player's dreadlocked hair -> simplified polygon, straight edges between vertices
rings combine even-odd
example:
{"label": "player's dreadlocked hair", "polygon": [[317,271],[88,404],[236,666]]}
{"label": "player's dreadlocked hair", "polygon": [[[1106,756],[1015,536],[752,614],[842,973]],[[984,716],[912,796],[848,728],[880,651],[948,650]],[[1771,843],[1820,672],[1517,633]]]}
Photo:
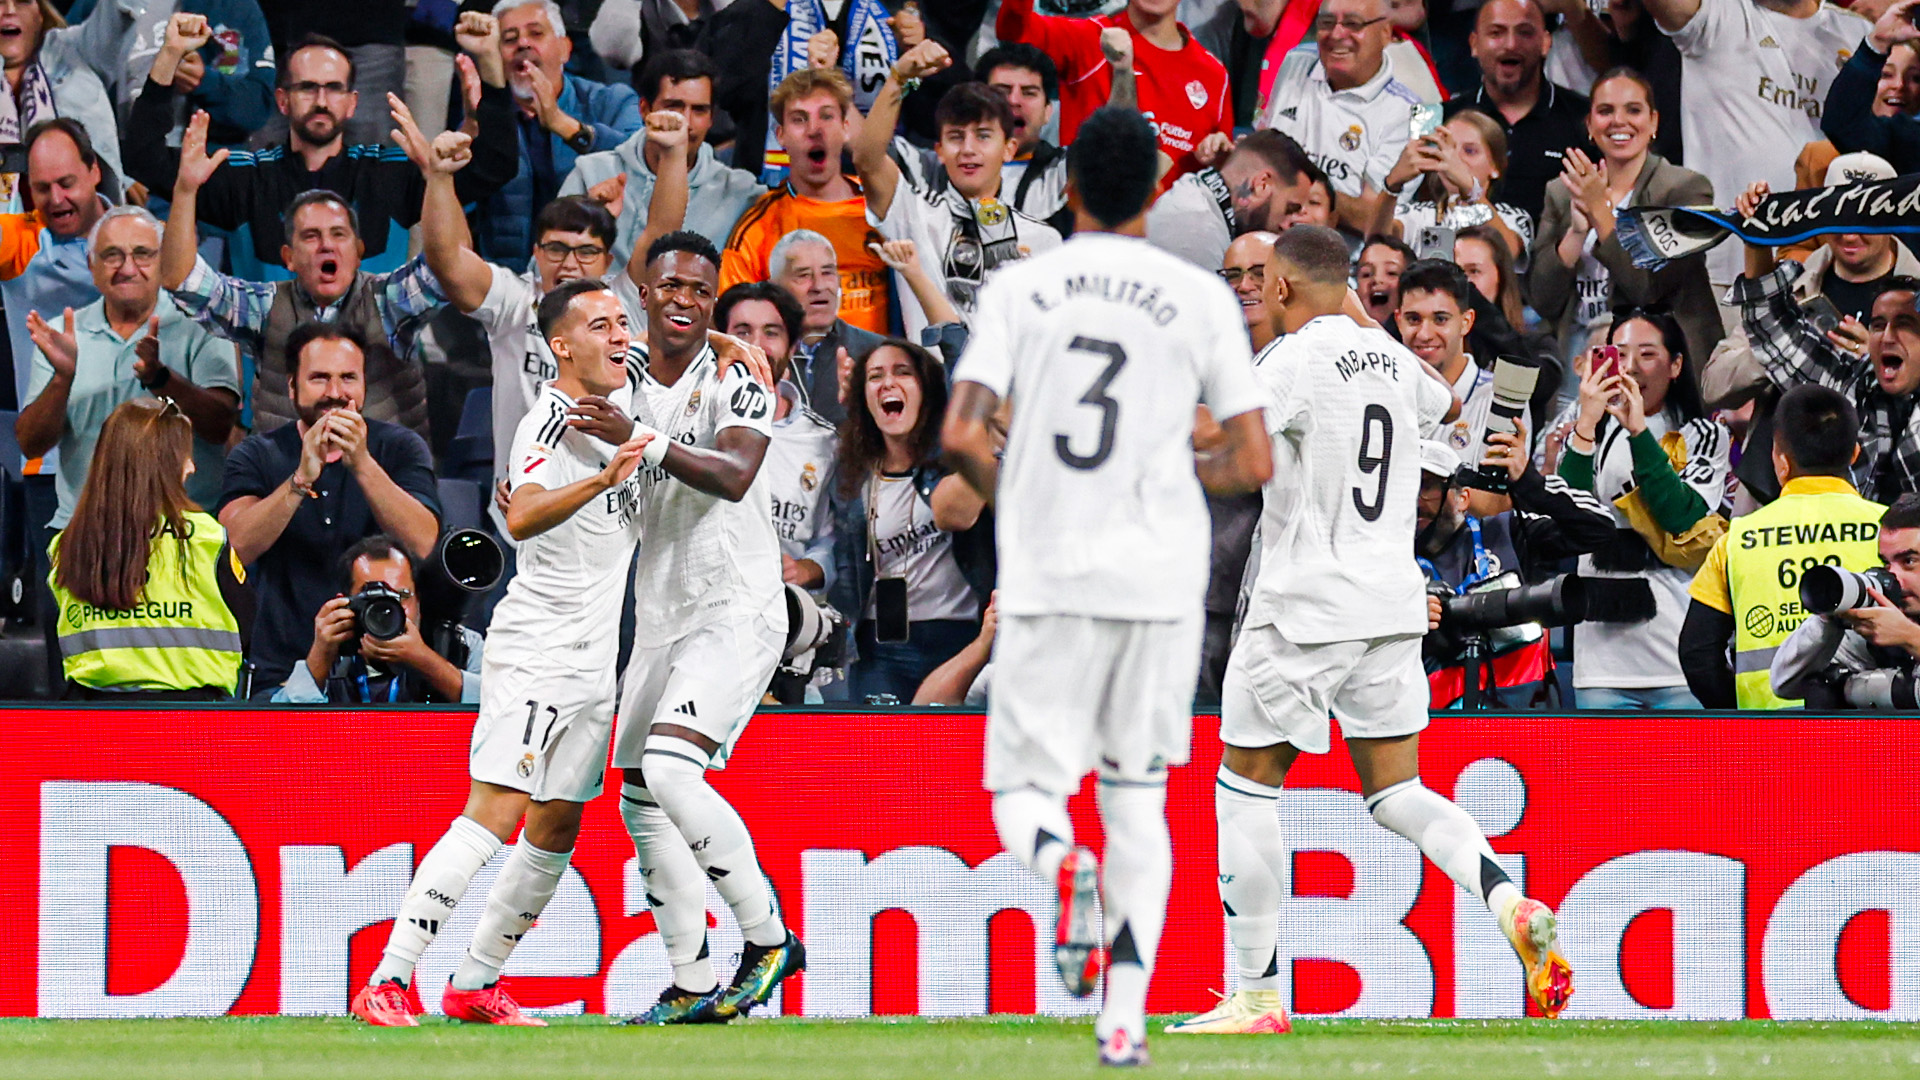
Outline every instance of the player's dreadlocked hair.
{"label": "player's dreadlocked hair", "polygon": [[839,429],[838,486],[843,498],[857,495],[886,457],[886,443],[864,395],[868,371],[875,362],[891,363],[904,353],[921,388],[921,406],[908,440],[915,468],[935,461],[939,451],[939,432],[949,399],[945,366],[924,348],[899,338],[887,338],[854,367],[850,392],[854,398]]}

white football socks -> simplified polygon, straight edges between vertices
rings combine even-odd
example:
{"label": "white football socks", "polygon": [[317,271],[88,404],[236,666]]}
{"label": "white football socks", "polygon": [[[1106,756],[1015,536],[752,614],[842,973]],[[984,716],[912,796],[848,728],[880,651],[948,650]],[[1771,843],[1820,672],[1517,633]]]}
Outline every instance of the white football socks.
{"label": "white football socks", "polygon": [[683,739],[660,735],[648,735],[642,762],[648,790],[680,831],[698,864],[733,911],[747,943],[768,947],[782,945],[787,939],[787,931],[774,906],[771,888],[757,860],[749,832],[735,809],[706,781],[707,755],[698,747]]}
{"label": "white football socks", "polygon": [[425,856],[411,882],[397,915],[380,963],[370,979],[370,984],[393,981],[409,985],[417,962],[466,891],[472,878],[503,845],[497,836],[476,821],[463,815],[455,818],[449,829]]}
{"label": "white football socks", "polygon": [[705,993],[717,987],[717,978],[709,956],[706,933],[706,879],[687,842],[647,788],[623,783],[620,802],[621,816],[634,843],[648,903],[667,952],[675,987],[695,993]]}
{"label": "white football socks", "polygon": [[1214,790],[1218,836],[1218,888],[1236,958],[1240,991],[1279,990],[1276,953],[1278,912],[1282,898],[1281,879],[1288,857],[1276,810],[1281,788],[1263,785],[1220,766]]}
{"label": "white football socks", "polygon": [[514,847],[493,886],[468,952],[451,980],[455,990],[479,990],[497,981],[510,954],[550,901],[570,861],[572,852],[549,852],[530,844],[523,835]]}
{"label": "white football socks", "polygon": [[1103,1039],[1120,1027],[1137,1040],[1145,1040],[1145,1003],[1149,981],[1164,923],[1172,875],[1171,841],[1164,814],[1165,788],[1160,785],[1115,784],[1103,780],[1098,784],[1097,799],[1106,840],[1102,868],[1102,908],[1109,953],[1104,1005],[1095,1027],[1096,1036]]}
{"label": "white football socks", "polygon": [[1051,887],[1057,878],[1060,865],[1073,846],[1073,831],[1063,798],[1031,787],[994,793],[992,807],[997,833],[1005,850],[1012,854]]}
{"label": "white football socks", "polygon": [[1479,825],[1461,807],[1427,789],[1418,777],[1379,790],[1366,803],[1376,822],[1413,842],[1456,883],[1481,900],[1503,921],[1521,896],[1500,867]]}

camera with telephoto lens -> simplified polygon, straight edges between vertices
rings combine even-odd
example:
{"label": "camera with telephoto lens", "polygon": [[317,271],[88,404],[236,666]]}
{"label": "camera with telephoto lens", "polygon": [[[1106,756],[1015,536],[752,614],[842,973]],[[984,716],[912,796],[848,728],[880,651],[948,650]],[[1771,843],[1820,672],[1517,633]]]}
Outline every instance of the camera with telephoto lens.
{"label": "camera with telephoto lens", "polygon": [[1820,565],[1805,571],[1799,585],[1801,604],[1810,613],[1825,615],[1877,606],[1869,590],[1876,589],[1897,605],[1902,595],[1898,582],[1889,569],[1876,567],[1863,572],[1855,572],[1833,565]]}
{"label": "camera with telephoto lens", "polygon": [[1493,399],[1489,408],[1478,462],[1462,467],[1455,479],[1460,485],[1497,494],[1508,494],[1512,480],[1505,466],[1484,464],[1487,453],[1491,448],[1490,437],[1498,433],[1518,433],[1540,375],[1540,368],[1527,358],[1500,355],[1496,360],[1493,371]]}
{"label": "camera with telephoto lens", "polygon": [[1852,708],[1866,710],[1914,710],[1920,707],[1916,702],[1915,677],[1913,672],[1894,668],[1884,668],[1855,672],[1840,681],[1841,694],[1846,704]]}
{"label": "camera with telephoto lens", "polygon": [[808,677],[818,670],[844,667],[847,620],[832,606],[819,601],[805,589],[790,583],[785,588],[788,625],[780,670],[792,675]]}
{"label": "camera with telephoto lens", "polygon": [[374,581],[367,584],[350,598],[347,607],[354,614],[356,633],[382,640],[391,640],[406,632],[406,615],[401,595],[384,582]]}
{"label": "camera with telephoto lens", "polygon": [[1505,654],[1515,648],[1538,641],[1544,636],[1544,627],[1570,625],[1586,617],[1586,582],[1574,574],[1563,574],[1538,584],[1526,585],[1517,573],[1509,571],[1471,587],[1465,595],[1457,595],[1443,584],[1430,585],[1430,592],[1441,601],[1442,614],[1439,627],[1428,634],[1422,650],[1428,658],[1450,666],[1467,660]]}

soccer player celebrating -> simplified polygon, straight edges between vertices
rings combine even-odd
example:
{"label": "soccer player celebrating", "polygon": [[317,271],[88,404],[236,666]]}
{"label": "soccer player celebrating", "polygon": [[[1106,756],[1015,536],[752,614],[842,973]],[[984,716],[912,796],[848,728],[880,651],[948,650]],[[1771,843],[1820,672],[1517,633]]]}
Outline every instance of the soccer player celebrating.
{"label": "soccer player celebrating", "polygon": [[[786,618],[781,555],[760,473],[774,424],[773,381],[760,349],[726,338],[727,356],[718,356],[708,340],[719,278],[720,255],[701,234],[676,231],[651,244],[644,259],[647,342],[632,349],[633,416],[582,417],[573,422],[626,440],[628,431],[651,434],[641,517],[645,542],[633,569],[638,616],[632,656],[625,671],[613,765],[624,770],[621,805],[675,978],[656,1004],[635,1023],[725,1022],[767,999],[779,982],[804,967],[804,949],[784,925],[742,818],[705,779],[706,770],[722,767],[772,676],[784,645]],[[709,879],[732,909],[747,943],[732,984],[720,988],[707,950],[705,888]]]}
{"label": "soccer player celebrating", "polygon": [[[1059,883],[1055,957],[1071,993],[1091,993],[1103,958],[1094,904],[1102,898],[1109,969],[1103,1010],[1094,1027],[1103,1064],[1146,1064],[1144,1004],[1170,887],[1171,855],[1164,810],[1167,767],[1187,760],[1208,571],[1209,527],[1201,486],[1222,494],[1253,491],[1270,475],[1271,455],[1239,305],[1217,276],[1147,244],[1143,213],[1156,181],[1156,131],[1138,112],[1106,107],[1081,124],[1067,165],[1076,234],[1059,249],[1003,268],[983,289],[942,440],[970,485],[991,499],[998,490],[999,631],[984,775],[1002,844],[1044,880]],[[1075,846],[1065,801],[1097,766],[1099,811],[1107,842],[1104,881],[1093,851]],[[1196,462],[1191,439],[1200,402],[1223,420],[1223,446]],[[996,459],[992,417],[1016,384],[1019,390],[1002,466]]]}
{"label": "soccer player celebrating", "polygon": [[1276,936],[1286,858],[1276,806],[1286,774],[1300,752],[1323,753],[1329,749],[1329,713],[1338,720],[1374,820],[1412,841],[1462,887],[1488,904],[1526,965],[1528,992],[1547,1017],[1558,1015],[1572,991],[1571,969],[1557,951],[1555,914],[1543,904],[1523,897],[1500,868],[1478,825],[1463,810],[1420,784],[1417,733],[1427,725],[1429,692],[1421,661],[1421,639],[1429,627],[1424,579],[1406,550],[1416,525],[1421,431],[1435,427],[1453,402],[1442,381],[1381,330],[1359,326],[1349,317],[1348,250],[1338,232],[1299,225],[1279,237],[1266,267],[1266,306],[1283,335],[1262,352],[1256,367],[1274,402],[1268,417],[1276,460],[1264,497],[1260,569],[1245,622],[1231,655],[1223,686],[1220,737],[1226,745],[1215,788],[1220,891],[1239,972],[1239,989],[1217,1008],[1166,1030],[1187,1033],[1282,1033],[1291,1029],[1279,991]]}
{"label": "soccer player celebrating", "polygon": [[404,898],[381,963],[351,1004],[352,1014],[376,1026],[415,1026],[406,993],[415,965],[476,874],[525,817],[525,828],[492,889],[468,954],[442,995],[445,1014],[469,1022],[544,1027],[544,1021],[525,1015],[500,984],[500,969],[550,899],[571,858],[584,804],[601,793],[615,700],[616,636],[606,631],[620,619],[621,589],[607,585],[628,565],[635,543],[636,471],[656,435],[643,431],[615,446],[568,425],[568,411],[578,399],[594,394],[624,403],[629,393],[626,358],[631,336],[621,301],[597,279],[576,279],[547,292],[538,306],[539,330],[557,361],[558,377],[546,384],[516,431],[510,452],[508,528],[519,545],[519,571],[496,610],[482,659],[481,701],[470,757],[472,783],[466,808],[422,862]]}

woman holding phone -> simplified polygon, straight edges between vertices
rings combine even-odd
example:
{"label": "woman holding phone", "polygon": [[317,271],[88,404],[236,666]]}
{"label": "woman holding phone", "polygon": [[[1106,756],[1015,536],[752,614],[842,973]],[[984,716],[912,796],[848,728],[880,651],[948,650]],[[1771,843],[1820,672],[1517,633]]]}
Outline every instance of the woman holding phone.
{"label": "woman holding phone", "polygon": [[[1528,248],[1533,236],[1533,222],[1525,211],[1493,199],[1499,180],[1507,166],[1507,141],[1500,124],[1484,113],[1469,109],[1422,137],[1411,139],[1384,183],[1395,192],[1417,177],[1421,180],[1413,203],[1394,214],[1394,229],[1403,240],[1419,248],[1423,231],[1432,226],[1454,231],[1481,224],[1489,225],[1502,236],[1521,271],[1525,270]],[[1419,250],[1420,257],[1451,258],[1452,236],[1447,235],[1442,251]]]}
{"label": "woman holding phone", "polygon": [[836,574],[830,601],[854,623],[855,652],[847,672],[852,702],[865,704],[888,695],[897,703],[910,702],[924,677],[975,639],[994,575],[992,519],[983,501],[958,477],[938,466],[938,434],[949,396],[945,369],[927,350],[900,339],[886,339],[855,369],[848,399],[859,397],[840,427],[835,550]]}
{"label": "woman holding phone", "polygon": [[[1570,486],[1588,490],[1612,508],[1616,524],[1615,542],[1580,559],[1579,574],[1590,581],[1589,595],[1604,597],[1611,621],[1585,621],[1574,629],[1574,689],[1579,708],[1653,710],[1698,708],[1678,661],[1678,639],[1689,603],[1688,589],[1698,562],[1689,553],[1705,556],[1727,488],[1731,437],[1722,424],[1707,415],[1692,381],[1685,375],[1686,343],[1678,321],[1665,312],[1629,308],[1615,316],[1605,345],[1594,349],[1582,378],[1574,423],[1558,465],[1558,473]],[[1629,582],[1646,581],[1650,598]],[[1596,579],[1615,579],[1619,584],[1598,587]]]}
{"label": "woman holding phone", "polygon": [[1658,272],[1636,268],[1620,243],[1615,226],[1615,212],[1627,206],[1696,206],[1713,204],[1712,183],[1701,174],[1667,162],[1649,148],[1661,124],[1650,83],[1636,71],[1622,67],[1607,71],[1594,83],[1587,132],[1600,154],[1596,161],[1577,148],[1567,150],[1561,176],[1548,184],[1538,232],[1532,240],[1529,291],[1533,309],[1555,327],[1566,356],[1584,344],[1593,330],[1608,325],[1616,307],[1663,304],[1674,312],[1685,332],[1687,354],[1701,364],[1725,334],[1702,254],[1674,260]]}

